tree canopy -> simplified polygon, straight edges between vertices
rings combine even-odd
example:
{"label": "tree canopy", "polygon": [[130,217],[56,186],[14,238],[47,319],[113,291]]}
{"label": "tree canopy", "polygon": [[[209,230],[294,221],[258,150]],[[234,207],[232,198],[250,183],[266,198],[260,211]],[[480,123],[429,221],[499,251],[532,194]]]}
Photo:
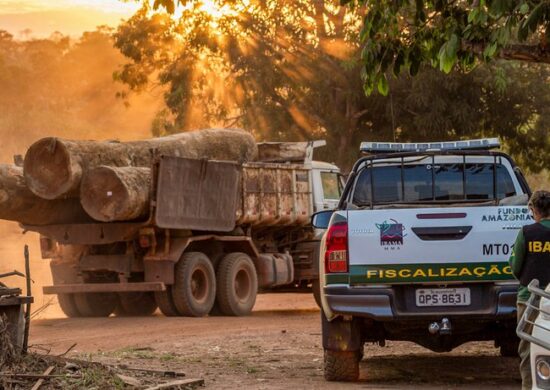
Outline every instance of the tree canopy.
{"label": "tree canopy", "polygon": [[546,0],[417,0],[413,1],[397,0],[341,0],[352,8],[361,7],[366,11],[360,37],[364,45],[361,58],[364,65],[362,69],[366,92],[371,93],[376,87],[381,94],[387,94],[388,86],[388,77],[392,73],[396,76],[404,72],[415,75],[423,64],[430,65],[448,74],[454,67],[469,71],[478,61],[485,62],[499,58],[546,63],[550,63],[550,1]]}
{"label": "tree canopy", "polygon": [[166,108],[159,112],[153,124],[155,135],[209,126],[241,126],[253,131],[258,140],[299,140],[325,138],[329,144],[324,157],[346,168],[357,156],[359,142],[366,140],[393,140],[402,141],[443,140],[500,135],[507,145],[521,145],[527,147],[513,152],[535,171],[549,162],[544,150],[549,146],[546,131],[550,107],[549,71],[543,67],[512,62],[480,67],[466,74],[458,68],[445,75],[419,62],[416,78],[401,71],[396,78],[386,79],[385,93],[392,87],[389,97],[378,94],[365,95],[361,73],[365,68],[364,18],[365,6],[341,7],[336,0],[294,0],[232,1],[210,0],[218,8],[206,9],[203,2],[158,0],[152,6],[144,0],[142,9],[118,28],[115,34],[115,44],[128,60],[115,76],[128,87],[129,92],[162,91]]}

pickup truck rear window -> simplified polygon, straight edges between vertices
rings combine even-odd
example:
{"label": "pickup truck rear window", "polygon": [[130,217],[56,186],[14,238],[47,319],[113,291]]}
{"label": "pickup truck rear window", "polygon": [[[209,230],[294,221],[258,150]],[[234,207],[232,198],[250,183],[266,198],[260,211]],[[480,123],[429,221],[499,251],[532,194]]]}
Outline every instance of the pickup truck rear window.
{"label": "pickup truck rear window", "polygon": [[[499,199],[516,195],[514,184],[506,167],[500,164],[496,164],[496,176],[493,173],[495,165],[488,163],[459,163],[455,164],[413,164],[382,166],[364,169],[360,174],[357,180],[353,197],[353,204],[358,205],[371,204],[371,197],[373,204],[386,203],[394,203],[446,201],[486,200]],[[494,182],[496,177],[496,186]]]}

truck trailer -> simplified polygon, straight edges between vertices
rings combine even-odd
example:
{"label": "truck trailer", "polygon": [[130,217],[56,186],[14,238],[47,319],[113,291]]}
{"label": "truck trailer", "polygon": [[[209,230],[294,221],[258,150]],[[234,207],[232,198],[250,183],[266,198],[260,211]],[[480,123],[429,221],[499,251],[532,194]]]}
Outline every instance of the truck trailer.
{"label": "truck trailer", "polygon": [[318,299],[319,283],[318,255],[321,231],[314,229],[309,222],[313,212],[335,208],[343,188],[339,170],[335,165],[312,160],[314,148],[326,145],[324,141],[287,143],[258,143],[259,157],[257,161],[242,163],[159,155],[154,159],[149,197],[149,211],[145,218],[130,221],[77,223],[23,226],[25,230],[39,232],[42,258],[50,260],[53,285],[43,287],[44,294],[56,294],[63,312],[70,317],[108,316],[113,313],[120,315],[150,315],[158,308],[165,316],[248,315],[255,304],[257,293],[279,291],[314,292]]}

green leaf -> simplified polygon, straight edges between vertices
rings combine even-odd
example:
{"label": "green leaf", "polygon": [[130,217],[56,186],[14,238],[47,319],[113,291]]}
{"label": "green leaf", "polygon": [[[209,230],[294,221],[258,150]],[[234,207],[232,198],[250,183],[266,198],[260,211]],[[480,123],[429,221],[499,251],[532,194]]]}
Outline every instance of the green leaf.
{"label": "green leaf", "polygon": [[527,3],[523,3],[520,7],[519,11],[522,15],[526,15],[529,11],[529,5]]}
{"label": "green leaf", "polygon": [[495,54],[497,49],[497,44],[498,43],[494,42],[484,48],[483,56],[487,59],[488,59],[492,58]]}
{"label": "green leaf", "polygon": [[386,77],[385,74],[383,74],[379,77],[377,87],[379,93],[384,96],[388,96],[387,95],[389,91],[389,85]]}
{"label": "green leaf", "polygon": [[449,40],[441,47],[438,55],[439,59],[439,64],[440,70],[445,73],[449,73],[451,71],[457,60],[457,56],[458,46],[459,40],[457,35],[453,34]]}

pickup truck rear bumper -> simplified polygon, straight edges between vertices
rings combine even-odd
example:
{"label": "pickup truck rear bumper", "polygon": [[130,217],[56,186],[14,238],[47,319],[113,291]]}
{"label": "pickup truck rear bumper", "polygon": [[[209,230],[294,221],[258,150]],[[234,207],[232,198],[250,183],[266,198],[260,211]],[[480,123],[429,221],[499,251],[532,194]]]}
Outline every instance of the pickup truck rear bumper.
{"label": "pickup truck rear bumper", "polygon": [[438,318],[442,316],[463,317],[492,320],[499,319],[514,319],[516,314],[517,283],[475,283],[477,284],[453,285],[453,287],[467,287],[471,289],[472,303],[468,306],[442,307],[417,307],[414,301],[414,290],[423,286],[382,286],[378,287],[341,285],[337,284],[324,287],[324,294],[328,305],[333,314],[368,318],[379,321],[391,321],[399,319],[423,319]]}

